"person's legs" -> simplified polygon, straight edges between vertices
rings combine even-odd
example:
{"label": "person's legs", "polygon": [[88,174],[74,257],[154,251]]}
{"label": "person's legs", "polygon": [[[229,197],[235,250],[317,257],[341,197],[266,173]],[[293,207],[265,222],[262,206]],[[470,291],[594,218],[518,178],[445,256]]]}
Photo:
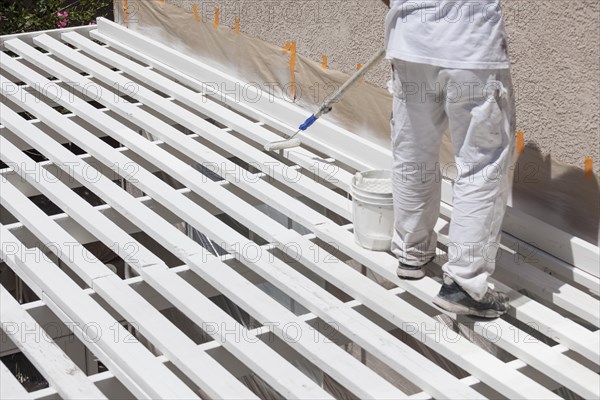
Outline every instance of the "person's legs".
{"label": "person's legs", "polygon": [[494,271],[501,227],[509,191],[509,170],[514,149],[515,125],[513,94],[509,70],[444,70],[448,83],[446,106],[454,147],[458,173],[455,181],[452,217],[449,231],[448,262],[442,267],[448,277],[476,301],[483,301],[488,291],[488,278]]}
{"label": "person's legs", "polygon": [[[393,186],[395,226],[391,251],[398,257],[401,266],[421,266],[435,256],[437,237],[433,229],[438,218],[441,193],[439,166],[439,150],[443,133],[447,127],[447,119],[444,108],[443,87],[439,80],[439,67],[394,60],[392,135],[393,163]],[[410,268],[398,269],[399,276],[407,278],[418,278],[424,275],[418,267],[415,274],[410,274]]]}

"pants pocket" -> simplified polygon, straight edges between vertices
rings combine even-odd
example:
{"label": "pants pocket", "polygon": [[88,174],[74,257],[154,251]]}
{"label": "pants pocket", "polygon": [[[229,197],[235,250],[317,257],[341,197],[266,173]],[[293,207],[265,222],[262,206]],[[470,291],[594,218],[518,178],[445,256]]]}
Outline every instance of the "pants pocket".
{"label": "pants pocket", "polygon": [[389,84],[388,88],[393,96],[400,99],[405,100],[404,90],[402,81],[406,76],[406,62],[401,60],[394,59],[392,62],[392,78]]}
{"label": "pants pocket", "polygon": [[488,99],[482,104],[476,107],[471,110],[471,129],[473,129],[474,143],[476,147],[483,149],[494,149],[503,145],[504,131],[503,114],[499,104],[504,91],[500,90],[498,94],[494,99]]}

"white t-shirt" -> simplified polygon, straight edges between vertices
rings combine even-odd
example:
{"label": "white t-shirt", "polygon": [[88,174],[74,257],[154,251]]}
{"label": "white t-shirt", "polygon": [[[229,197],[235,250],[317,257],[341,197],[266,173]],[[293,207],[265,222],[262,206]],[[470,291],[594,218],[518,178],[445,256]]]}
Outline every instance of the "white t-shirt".
{"label": "white t-shirt", "polygon": [[509,68],[506,34],[499,0],[392,0],[391,7],[386,20],[386,46],[388,59],[394,58],[417,63],[429,64],[446,68],[471,69],[500,69]]}

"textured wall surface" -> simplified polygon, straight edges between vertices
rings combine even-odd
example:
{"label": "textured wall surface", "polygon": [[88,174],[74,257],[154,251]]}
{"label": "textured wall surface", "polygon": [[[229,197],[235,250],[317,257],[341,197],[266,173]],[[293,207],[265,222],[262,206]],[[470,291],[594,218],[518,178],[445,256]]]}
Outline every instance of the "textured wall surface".
{"label": "textured wall surface", "polygon": [[[503,0],[503,9],[508,33],[513,77],[517,100],[518,129],[523,131],[530,151],[538,149],[544,157],[551,156],[553,160],[581,167],[585,156],[594,158],[594,171],[600,172],[600,3],[596,0]],[[236,15],[240,17],[242,32],[277,45],[282,45],[289,40],[297,40],[298,52],[318,62],[325,53],[331,68],[350,73],[356,69],[356,64],[365,62],[383,43],[383,24],[387,9],[380,0],[260,0],[180,1],[168,1],[191,11],[192,3],[196,3],[201,16],[209,21],[214,18],[214,8],[219,5],[221,23],[233,26]],[[384,86],[389,77],[389,67],[383,63],[366,77],[371,83]]]}

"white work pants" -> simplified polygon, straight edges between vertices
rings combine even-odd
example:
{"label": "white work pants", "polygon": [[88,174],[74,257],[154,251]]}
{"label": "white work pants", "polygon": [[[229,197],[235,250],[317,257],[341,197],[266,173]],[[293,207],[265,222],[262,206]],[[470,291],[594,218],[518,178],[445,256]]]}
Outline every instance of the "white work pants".
{"label": "white work pants", "polygon": [[[437,237],[433,229],[439,215],[441,192],[441,173],[452,175],[455,180],[452,217],[449,230],[448,260],[442,269],[474,298],[480,300],[487,291],[487,279],[494,271],[500,231],[509,190],[509,170],[514,149],[515,126],[513,93],[509,69],[481,69],[477,70],[451,69],[393,59],[393,107],[392,130],[395,227],[392,250],[401,262],[411,265],[422,265],[435,255]],[[455,164],[439,166],[439,156],[442,135],[449,127],[454,148]]]}

